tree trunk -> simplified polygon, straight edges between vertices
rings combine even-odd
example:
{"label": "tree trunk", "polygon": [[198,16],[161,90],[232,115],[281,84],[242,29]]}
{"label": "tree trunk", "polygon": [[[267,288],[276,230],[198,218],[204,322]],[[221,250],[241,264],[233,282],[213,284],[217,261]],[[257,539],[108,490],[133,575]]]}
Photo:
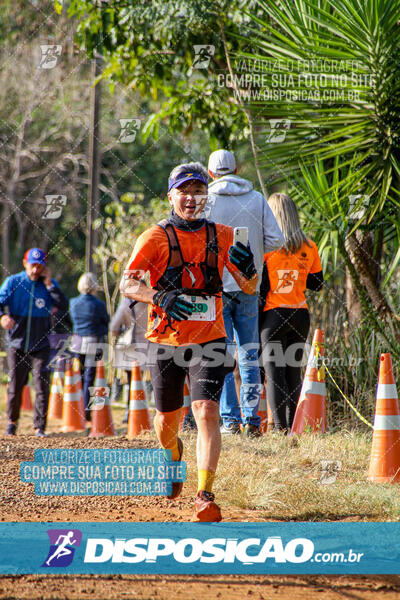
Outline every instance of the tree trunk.
{"label": "tree trunk", "polygon": [[[386,312],[379,309],[384,304],[379,301],[375,304],[361,276],[361,270],[365,274],[367,267],[364,263],[360,266],[359,261],[353,261],[353,255],[349,248],[348,239],[345,243],[339,236],[339,249],[351,277],[359,298],[362,308],[364,318],[368,319],[371,325],[387,343],[388,351],[391,351],[393,355],[400,359],[400,349],[399,345],[400,337],[400,333],[398,323],[390,309]],[[350,244],[354,250],[354,242]],[[383,299],[387,307],[386,299]],[[379,290],[380,297],[382,295]]]}
{"label": "tree trunk", "polygon": [[[378,247],[378,252],[374,252],[374,234],[371,232],[366,232],[358,230],[348,237],[345,244],[349,257],[357,272],[360,280],[366,289],[370,298],[374,308],[381,318],[385,320],[393,316],[393,312],[386,299],[379,287],[380,271],[380,266],[378,260],[380,252]],[[357,321],[361,314],[361,306],[359,298],[353,282],[349,285],[347,276],[346,287],[346,297],[349,321],[353,323]]]}
{"label": "tree trunk", "polygon": [[248,122],[250,134],[250,141],[254,160],[254,164],[257,174],[262,193],[267,200],[268,197],[267,190],[263,179],[258,158],[257,147],[254,134],[254,129],[251,112],[246,108],[245,104],[240,95],[240,91],[235,82],[236,80],[233,73],[230,60],[223,22],[221,17],[219,14],[218,20],[221,34],[221,38],[223,43],[228,70],[231,77],[233,87],[237,93],[238,100]]}
{"label": "tree trunk", "polygon": [[345,292],[347,317],[348,321],[351,325],[357,325],[360,321],[362,317],[362,306],[356,289],[348,268],[346,268]]}
{"label": "tree trunk", "polygon": [[10,274],[10,264],[9,241],[10,213],[10,207],[9,203],[8,198],[4,199],[2,214],[2,265],[5,277]]}

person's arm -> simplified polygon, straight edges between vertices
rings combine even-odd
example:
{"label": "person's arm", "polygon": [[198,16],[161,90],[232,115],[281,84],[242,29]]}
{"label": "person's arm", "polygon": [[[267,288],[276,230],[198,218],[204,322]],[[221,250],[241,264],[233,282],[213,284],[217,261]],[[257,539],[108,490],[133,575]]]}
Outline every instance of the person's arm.
{"label": "person's arm", "polygon": [[256,273],[251,280],[249,280],[243,275],[238,271],[231,271],[228,267],[233,277],[243,292],[250,295],[254,295],[256,292],[258,277]]}
{"label": "person's arm", "polygon": [[314,253],[314,259],[309,272],[307,276],[306,284],[306,288],[313,291],[319,291],[322,289],[324,280],[323,275],[322,267],[317,247],[315,243],[311,242]]}
{"label": "person's arm", "polygon": [[268,261],[264,260],[263,265],[262,276],[259,293],[260,293],[260,298],[262,302],[263,306],[265,304],[267,295],[270,289],[270,282],[268,270],[267,262]]}
{"label": "person's arm", "polygon": [[125,275],[122,279],[120,285],[120,291],[122,295],[132,300],[143,302],[149,304],[153,304],[153,299],[158,290],[152,288],[148,286],[144,283],[140,281],[142,275],[138,274],[130,273],[129,275]]}
{"label": "person's arm", "polygon": [[306,288],[313,291],[320,291],[322,288],[324,283],[324,279],[322,269],[321,271],[314,273],[309,273],[307,276],[306,284]]}
{"label": "person's arm", "polygon": [[264,253],[267,253],[277,249],[281,248],[284,243],[284,239],[281,231],[277,223],[274,215],[271,209],[263,196],[263,229],[264,249]]}
{"label": "person's arm", "polygon": [[[165,270],[168,260],[168,256],[169,250],[167,245],[167,255],[161,258],[159,244],[160,240],[157,236],[157,230],[151,229],[142,234],[137,241],[120,284],[120,292],[126,297],[137,301],[155,305],[161,308],[168,317],[179,321],[187,319],[192,313],[194,309],[194,304],[188,302],[181,297],[182,294],[180,290],[167,291],[163,290],[158,291],[146,285],[141,280],[148,270],[157,281]],[[163,242],[167,241],[162,237]]]}
{"label": "person's arm", "polygon": [[[140,280],[148,272],[154,273],[156,281],[162,275],[164,266],[160,257],[159,241],[157,237],[157,231],[153,228],[140,235],[136,242],[129,260],[122,277],[119,288],[122,295],[132,300],[140,301],[148,304],[152,303],[153,298],[157,291],[149,287]],[[160,265],[160,271],[154,272],[158,265]]]}
{"label": "person's arm", "polygon": [[123,295],[134,300],[158,306],[165,312],[167,316],[179,321],[186,320],[192,313],[194,309],[194,304],[190,303],[183,299],[181,290],[166,291],[162,290],[158,291],[147,286],[139,280],[132,276],[125,283],[121,281],[120,290]]}
{"label": "person's arm", "polygon": [[[256,292],[258,277],[254,264],[253,256],[250,249],[240,244],[233,246],[233,229],[229,227],[226,248],[227,250],[224,257],[224,263],[227,268],[243,292],[250,295],[254,295]],[[234,250],[232,256],[232,248]]]}
{"label": "person's arm", "polygon": [[51,273],[49,267],[45,267],[42,275],[44,284],[51,297],[51,301],[52,305],[63,311],[68,311],[68,306],[69,304],[68,299],[61,290],[58,284],[55,280],[51,278]]}
{"label": "person's arm", "polygon": [[15,325],[15,320],[11,316],[6,313],[6,308],[10,300],[12,292],[11,281],[11,277],[7,277],[3,283],[0,288],[0,324],[2,328],[7,330],[12,329]]}

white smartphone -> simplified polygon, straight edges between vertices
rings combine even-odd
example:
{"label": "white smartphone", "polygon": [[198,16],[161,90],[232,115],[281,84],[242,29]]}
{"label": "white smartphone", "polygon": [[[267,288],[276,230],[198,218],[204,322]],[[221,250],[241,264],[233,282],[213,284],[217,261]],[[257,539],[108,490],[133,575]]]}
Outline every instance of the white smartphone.
{"label": "white smartphone", "polygon": [[248,242],[248,228],[246,227],[235,227],[234,230],[233,244],[235,244],[239,241],[240,242],[245,246],[247,246]]}

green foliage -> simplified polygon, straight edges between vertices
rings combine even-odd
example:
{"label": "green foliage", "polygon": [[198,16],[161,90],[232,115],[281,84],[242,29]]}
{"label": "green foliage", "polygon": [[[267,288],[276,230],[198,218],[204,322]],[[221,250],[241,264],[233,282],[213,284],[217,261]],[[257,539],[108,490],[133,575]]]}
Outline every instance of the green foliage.
{"label": "green foliage", "polygon": [[[90,117],[91,72],[84,54],[78,53],[71,35],[65,35],[75,25],[63,12],[58,18],[52,1],[39,10],[30,5],[23,10],[20,4],[7,4],[0,26],[3,30],[5,43],[1,52],[3,67],[0,77],[0,140],[2,148],[0,155],[0,190],[3,227],[7,228],[10,257],[8,269],[4,267],[4,256],[0,257],[4,276],[22,269],[21,261],[25,249],[32,246],[41,246],[47,251],[52,272],[68,296],[76,296],[76,281],[85,269],[85,248],[88,177],[88,125]],[[199,156],[205,159],[207,145],[204,134],[197,130],[183,142],[179,135],[172,136],[164,129],[157,140],[142,141],[140,135],[131,144],[119,141],[121,118],[139,118],[142,130],[146,116],[160,104],[116,82],[113,95],[103,86],[101,101],[100,145],[101,149],[100,204],[98,218],[102,217],[109,202],[118,203],[121,195],[128,193],[142,196],[145,210],[153,210],[151,202],[163,206],[168,175],[173,166]],[[40,44],[47,40],[62,45],[62,52],[55,69],[45,70],[36,68],[40,61]],[[45,198],[47,194],[65,194],[68,200],[60,218],[44,220]],[[21,22],[30,19],[31,35],[28,40],[20,26]],[[5,198],[11,203],[11,215],[4,216]],[[46,39],[48,23],[52,23],[50,37]],[[43,13],[49,18],[43,26]],[[126,240],[133,234],[127,228]],[[8,190],[13,183],[12,197]],[[109,283],[113,289],[115,278]]]}
{"label": "green foliage", "polygon": [[[393,206],[399,207],[398,196],[400,168],[400,30],[398,26],[398,4],[392,0],[314,0],[277,3],[273,0],[261,0],[264,18],[253,17],[258,29],[253,29],[252,40],[258,53],[244,53],[248,60],[270,61],[271,68],[265,71],[265,85],[271,89],[279,87],[284,93],[279,99],[255,102],[253,107],[264,128],[270,118],[290,119],[292,123],[283,142],[276,144],[268,143],[261,144],[265,161],[274,165],[276,179],[299,175],[303,166],[312,167],[315,161],[324,161],[325,172],[332,183],[333,176],[330,172],[334,158],[340,160],[341,176],[349,181],[340,181],[344,192],[367,194],[370,198],[367,214],[368,222],[378,213],[390,216]],[[340,202],[343,214],[347,209],[342,196]],[[290,95],[294,91],[305,96],[296,98]]]}
{"label": "green foliage", "polygon": [[[102,76],[112,83],[118,81],[132,89],[138,90],[144,97],[160,100],[161,106],[150,114],[144,132],[145,139],[150,135],[158,139],[160,124],[168,125],[170,132],[189,134],[196,126],[207,134],[211,149],[227,145],[232,147],[249,135],[245,116],[228,89],[218,85],[217,74],[227,72],[226,58],[217,19],[222,16],[224,27],[237,33],[244,30],[250,20],[243,10],[243,6],[247,4],[257,11],[255,2],[220,0],[212,2],[208,0],[182,0],[165,3],[161,0],[142,1],[133,3],[112,0],[99,6],[88,0],[72,0],[67,14],[78,18],[77,37],[81,47],[91,56],[98,51],[104,58],[105,67]],[[209,45],[216,49],[208,68],[194,68],[195,45]],[[233,37],[229,47],[235,52],[247,44]]]}
{"label": "green foliage", "polygon": [[101,234],[101,239],[94,252],[94,260],[100,265],[108,310],[110,314],[114,313],[116,300],[119,289],[119,283],[138,236],[149,227],[166,216],[169,211],[169,204],[167,200],[161,201],[155,197],[145,206],[143,194],[128,193],[122,195],[119,201],[108,202],[104,210],[106,217],[96,219],[94,226]]}
{"label": "green foliage", "polygon": [[[255,24],[252,34],[253,50],[238,55],[257,71],[262,72],[265,97],[255,95],[254,77],[241,93],[247,99],[259,129],[258,145],[261,150],[260,164],[273,167],[272,182],[284,182],[303,212],[303,220],[319,245],[324,269],[332,262],[334,268],[344,263],[351,277],[369,325],[382,335],[391,350],[398,354],[398,345],[390,330],[385,329],[394,311],[383,291],[400,262],[399,210],[400,166],[400,34],[397,3],[390,0],[300,0],[277,3],[272,0],[259,0],[264,15],[251,15]],[[278,143],[273,143],[271,119],[286,120],[284,133]],[[380,287],[379,270],[382,254],[387,261],[388,274]],[[361,243],[374,239],[374,251],[368,255]]]}

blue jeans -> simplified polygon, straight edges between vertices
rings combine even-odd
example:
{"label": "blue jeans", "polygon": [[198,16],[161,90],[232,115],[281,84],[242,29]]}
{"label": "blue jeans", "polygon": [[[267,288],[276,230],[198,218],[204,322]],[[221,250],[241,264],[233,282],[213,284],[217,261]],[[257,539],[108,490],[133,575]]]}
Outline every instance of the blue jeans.
{"label": "blue jeans", "polygon": [[237,344],[239,368],[242,383],[239,404],[236,392],[233,373],[229,373],[226,377],[220,401],[220,414],[225,426],[229,426],[233,422],[253,425],[260,426],[261,418],[257,416],[262,388],[258,358],[259,339],[258,322],[258,295],[249,295],[239,291],[231,293],[240,302],[237,304],[223,294],[223,314],[227,337],[228,347],[234,348],[234,334]]}

